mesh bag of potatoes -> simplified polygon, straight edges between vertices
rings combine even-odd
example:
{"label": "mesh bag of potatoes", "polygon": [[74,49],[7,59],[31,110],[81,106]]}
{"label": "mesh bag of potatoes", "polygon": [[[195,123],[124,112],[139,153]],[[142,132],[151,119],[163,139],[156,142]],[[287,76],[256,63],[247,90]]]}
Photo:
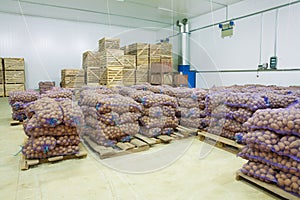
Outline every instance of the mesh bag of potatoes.
{"label": "mesh bag of potatoes", "polygon": [[52,89],[47,91],[43,94],[41,96],[42,98],[45,97],[57,99],[61,98],[65,98],[72,99],[73,95],[73,94],[72,90],[64,88],[52,88]]}
{"label": "mesh bag of potatoes", "polygon": [[300,162],[300,138],[296,136],[284,136],[274,145],[272,150],[280,155],[284,155],[289,157],[299,162]]}
{"label": "mesh bag of potatoes", "polygon": [[246,108],[250,110],[255,111],[259,109],[263,109],[268,107],[268,101],[266,97],[263,97],[257,94],[247,93],[229,93],[226,98],[225,103],[227,105],[233,107]]}
{"label": "mesh bag of potatoes", "polygon": [[101,114],[112,112],[112,111],[120,114],[128,112],[141,112],[142,110],[142,106],[131,98],[130,97],[116,96],[112,96],[114,97],[109,97],[103,98],[98,100],[98,102],[96,106],[97,111]]}
{"label": "mesh bag of potatoes", "polygon": [[141,126],[140,129],[140,133],[145,136],[150,137],[154,137],[158,136],[162,134],[162,129],[157,127],[155,128],[147,128],[143,126]]}
{"label": "mesh bag of potatoes", "polygon": [[278,186],[288,192],[292,193],[297,196],[300,197],[300,180],[299,176],[288,173],[282,172],[280,172],[276,174],[277,182]]}
{"label": "mesh bag of potatoes", "polygon": [[200,109],[196,107],[197,108],[189,108],[191,109],[187,108],[179,107],[178,110],[181,118],[192,118],[190,119],[199,118],[205,118],[206,116],[206,115],[205,111],[201,110]]}
{"label": "mesh bag of potatoes", "polygon": [[36,137],[30,137],[22,149],[22,153],[24,154],[26,158],[30,159],[35,158],[46,158],[54,156],[68,155],[76,153],[80,150],[79,149],[78,145],[80,142],[79,136],[72,135],[70,136],[53,137],[51,136],[43,136],[35,138]]}
{"label": "mesh bag of potatoes", "polygon": [[251,148],[247,146],[242,149],[242,151],[237,155],[247,160],[264,163],[265,164],[275,169],[286,172],[291,173],[295,175],[300,176],[300,162],[297,161],[290,158],[286,156],[281,156],[273,152],[266,152],[256,148]]}
{"label": "mesh bag of potatoes", "polygon": [[257,147],[261,150],[266,151],[272,151],[274,147],[275,144],[276,146],[280,139],[279,135],[271,131],[265,130],[254,130],[256,131],[251,131],[246,133],[243,137],[243,139],[242,137],[243,143],[247,144],[250,147]]}
{"label": "mesh bag of potatoes", "polygon": [[58,102],[53,99],[49,98],[45,97],[47,98],[42,98],[36,101],[35,102],[32,109],[35,114],[37,122],[40,126],[47,127],[54,127],[62,123],[64,115],[61,107],[59,102]]}
{"label": "mesh bag of potatoes", "polygon": [[26,91],[21,91],[11,92],[10,91],[8,100],[10,105],[12,105],[17,102],[26,103],[31,102],[36,100],[40,97],[39,93],[33,90],[28,90]]}
{"label": "mesh bag of potatoes", "polygon": [[208,118],[180,118],[179,120],[179,124],[182,126],[189,128],[201,129],[205,129],[207,126],[208,128],[208,126],[210,122],[210,118],[206,117]]}
{"label": "mesh bag of potatoes", "polygon": [[244,164],[241,170],[240,171],[245,174],[265,182],[270,183],[270,182],[277,183],[276,176],[277,172],[270,167],[261,163],[260,163],[249,161],[248,163]]}
{"label": "mesh bag of potatoes", "polygon": [[273,92],[274,93],[264,93],[263,92],[262,97],[266,99],[265,100],[269,108],[285,108],[292,104],[297,102],[298,100],[297,96],[291,95],[287,95],[277,94]]}
{"label": "mesh bag of potatoes", "polygon": [[189,98],[178,98],[178,104],[180,107],[189,108],[199,108],[199,103],[197,99]]}
{"label": "mesh bag of potatoes", "polygon": [[88,130],[88,133],[85,135],[88,135],[90,139],[96,143],[96,144],[107,147],[112,147],[116,145],[117,143],[117,141],[115,140],[110,140],[109,137],[104,134],[103,133],[101,130],[97,130],[93,129],[92,130]]}
{"label": "mesh bag of potatoes", "polygon": [[170,106],[174,108],[177,108],[178,106],[176,98],[168,96],[169,95],[159,94],[155,94],[151,95],[147,95],[137,101],[140,103],[145,107],[149,107],[160,106]]}
{"label": "mesh bag of potatoes", "polygon": [[300,111],[299,109],[291,108],[281,108],[277,109],[268,109],[258,110],[254,113],[252,117],[248,119],[248,121],[244,123],[244,126],[248,127],[252,129],[264,129],[273,131],[279,134],[285,135],[289,135],[292,134],[298,136],[300,136]]}

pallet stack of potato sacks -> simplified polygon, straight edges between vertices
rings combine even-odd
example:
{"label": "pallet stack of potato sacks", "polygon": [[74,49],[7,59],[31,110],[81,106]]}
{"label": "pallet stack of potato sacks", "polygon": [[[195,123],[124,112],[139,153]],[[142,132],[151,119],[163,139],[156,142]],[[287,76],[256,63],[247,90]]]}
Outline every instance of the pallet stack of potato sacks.
{"label": "pallet stack of potato sacks", "polygon": [[31,104],[39,98],[40,94],[37,92],[32,90],[28,90],[28,91],[21,92],[23,91],[15,92],[10,92],[8,102],[9,100],[9,103],[12,108],[12,118],[13,120],[22,121],[26,119],[25,108]]}
{"label": "pallet stack of potato sacks", "polygon": [[129,97],[125,97],[119,94],[114,93],[113,91],[105,87],[98,87],[94,88],[85,88],[81,93],[81,98],[79,102],[85,118],[85,126],[82,131],[82,135],[84,138],[87,137],[94,142],[102,146],[111,147],[115,146],[119,142],[123,142],[130,141],[133,135],[137,134],[139,131],[139,125],[138,120],[141,115],[142,110],[142,106]]}
{"label": "pallet stack of potato sacks", "polygon": [[77,154],[80,150],[79,144],[80,140],[78,132],[79,128],[83,125],[83,115],[80,107],[69,98],[65,98],[67,93],[66,91],[59,91],[58,89],[52,93],[48,93],[44,95],[39,99],[26,107],[26,112],[27,120],[25,120],[23,124],[25,133],[29,137],[22,149],[22,152],[26,159],[41,159],[59,156],[72,155]]}
{"label": "pallet stack of potato sacks", "polygon": [[40,94],[43,94],[50,90],[54,87],[55,87],[55,82],[53,81],[41,81],[38,83],[39,87]]}
{"label": "pallet stack of potato sacks", "polygon": [[281,188],[288,192],[292,193],[298,196],[300,195],[300,106],[298,102],[299,94],[288,88],[266,88],[269,90],[261,93],[264,98],[267,109],[260,109],[255,112],[252,117],[243,125],[249,129],[242,139],[246,146],[239,154],[239,156],[250,161],[242,167],[241,172],[245,174],[266,182],[270,182],[276,184]]}
{"label": "pallet stack of potato sacks", "polygon": [[174,88],[172,89],[173,93],[173,96],[175,96],[178,102],[179,108],[178,106],[178,110],[177,117],[178,117],[180,121],[180,125],[181,125],[188,128],[203,129],[207,127],[209,123],[209,119],[206,115],[205,108],[205,102],[206,96],[208,92],[204,90],[200,89],[192,88]]}

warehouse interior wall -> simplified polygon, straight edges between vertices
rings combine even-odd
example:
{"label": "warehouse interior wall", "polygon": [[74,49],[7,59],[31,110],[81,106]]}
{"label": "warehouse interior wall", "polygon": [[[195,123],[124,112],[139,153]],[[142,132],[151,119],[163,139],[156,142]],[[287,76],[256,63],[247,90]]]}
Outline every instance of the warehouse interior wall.
{"label": "warehouse interior wall", "polygon": [[0,13],[1,24],[0,35],[0,57],[25,57],[26,89],[34,89],[38,87],[38,81],[54,80],[59,86],[60,78],[60,71],[64,68],[81,68],[83,52],[90,50],[94,51],[98,51],[98,40],[104,37],[116,37],[121,39],[121,45],[124,45],[137,42],[143,42],[154,43],[156,40],[156,32],[149,29],[135,29],[124,27],[111,26],[92,23],[77,22],[37,17],[25,16],[2,13]]}
{"label": "warehouse interior wall", "polygon": [[[274,55],[276,9],[265,13],[251,16],[235,21],[234,32],[232,37],[221,38],[221,31],[218,26],[198,30],[191,33],[191,65],[200,71],[229,70],[235,69],[246,70],[257,70],[258,64],[269,63],[269,58]],[[291,69],[300,68],[298,56],[300,51],[300,25],[298,27],[300,15],[300,2],[289,6],[278,9],[278,38],[277,43],[278,69]],[[197,87],[208,88],[214,86],[240,84],[252,84],[281,85],[285,86],[292,85],[299,85],[299,79],[300,71],[286,72],[276,72],[265,72],[219,73],[197,73]],[[291,2],[279,0],[277,1],[264,0],[246,0],[228,7],[228,19],[234,18]],[[222,9],[190,20],[191,30],[211,24],[226,20],[226,9]],[[261,63],[259,63],[260,59],[260,43],[261,23],[262,21],[262,28]]]}

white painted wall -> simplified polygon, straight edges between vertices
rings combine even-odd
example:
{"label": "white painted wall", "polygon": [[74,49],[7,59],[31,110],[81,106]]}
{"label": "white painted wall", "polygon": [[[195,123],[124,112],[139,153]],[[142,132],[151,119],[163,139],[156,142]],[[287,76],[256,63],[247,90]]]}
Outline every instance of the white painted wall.
{"label": "white painted wall", "polygon": [[137,42],[146,42],[153,43],[156,39],[156,34],[154,31],[141,29],[129,29],[121,27],[110,27],[105,25],[89,23],[75,22],[34,17],[15,15],[0,13],[0,22],[1,26],[0,33],[0,57],[25,57],[26,76],[27,82],[25,87],[33,89],[38,87],[38,81],[54,80],[58,86],[60,79],[60,70],[64,68],[81,68],[82,58],[82,53],[88,50],[98,50],[98,40],[104,37],[117,37],[121,39],[121,45]]}
{"label": "white painted wall", "polygon": [[[270,11],[262,15],[257,15],[235,21],[234,36],[222,39],[220,30],[217,26],[196,31],[191,33],[191,64],[199,70],[219,70],[242,69],[257,69],[259,62],[260,36],[260,27],[261,19],[263,22],[262,63],[269,63],[269,59],[274,53],[275,29],[275,21],[276,11]],[[300,3],[279,9],[277,54],[278,58],[278,69],[291,68],[300,68],[299,58],[300,46],[300,28],[299,24],[300,12]],[[256,72],[246,73],[205,73],[197,75],[197,87],[211,87],[214,85],[226,85],[255,83],[260,84],[295,85],[300,85],[300,72],[260,72],[258,78]],[[229,19],[269,8],[289,2],[281,0],[276,1],[266,0],[244,0],[246,1],[229,6]],[[223,9],[191,20],[191,29],[226,20],[226,11]]]}

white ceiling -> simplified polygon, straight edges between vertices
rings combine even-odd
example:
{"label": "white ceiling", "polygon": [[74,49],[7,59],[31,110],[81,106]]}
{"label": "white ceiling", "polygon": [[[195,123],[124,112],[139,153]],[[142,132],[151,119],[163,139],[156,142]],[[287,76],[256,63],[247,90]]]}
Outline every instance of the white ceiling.
{"label": "white ceiling", "polygon": [[216,10],[241,1],[242,0],[1,0],[0,12],[19,14],[23,14],[29,16],[34,16],[68,20],[86,22],[115,25],[129,27],[150,27],[157,28],[168,27],[175,23],[178,19],[187,18],[189,19],[201,15],[211,12],[212,10]]}

